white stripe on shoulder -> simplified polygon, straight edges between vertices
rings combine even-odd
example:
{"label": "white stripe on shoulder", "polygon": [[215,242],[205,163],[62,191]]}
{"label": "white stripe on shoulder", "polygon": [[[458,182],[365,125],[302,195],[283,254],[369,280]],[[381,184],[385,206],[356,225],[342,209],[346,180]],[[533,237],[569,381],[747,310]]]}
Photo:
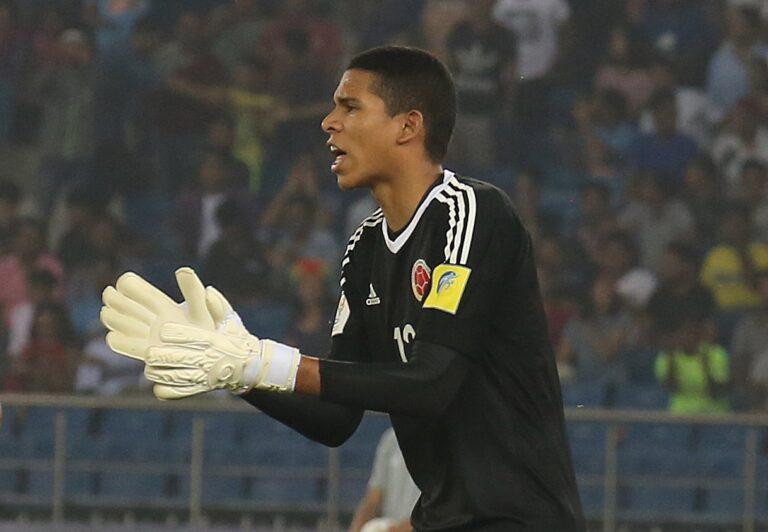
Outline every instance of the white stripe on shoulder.
{"label": "white stripe on shoulder", "polygon": [[461,183],[454,175],[449,181],[450,188],[462,190],[466,194],[467,198],[466,225],[466,230],[461,243],[461,254],[458,260],[458,264],[466,265],[468,260],[473,237],[477,207],[475,192],[471,186]]}
{"label": "white stripe on shoulder", "polygon": [[374,227],[383,222],[384,216],[381,209],[377,209],[367,218],[360,224],[349,240],[344,255],[341,266],[342,268],[342,275],[340,285],[343,287],[346,281],[344,274],[344,267],[351,261],[350,253],[353,251],[356,244],[361,238],[366,227]]}
{"label": "white stripe on shoulder", "polygon": [[458,221],[458,217],[455,198],[446,196],[442,192],[436,196],[436,199],[442,203],[447,205],[449,213],[449,225],[446,234],[446,245],[444,249],[444,253],[445,261],[448,262],[451,254],[454,238],[455,229]]}

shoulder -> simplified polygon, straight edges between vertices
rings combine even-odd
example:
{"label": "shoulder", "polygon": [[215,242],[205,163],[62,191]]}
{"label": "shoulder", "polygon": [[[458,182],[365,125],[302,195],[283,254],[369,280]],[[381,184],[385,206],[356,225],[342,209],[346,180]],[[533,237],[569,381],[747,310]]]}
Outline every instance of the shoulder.
{"label": "shoulder", "polygon": [[517,242],[526,239],[526,232],[509,198],[503,191],[491,184],[475,179],[447,173],[445,180],[436,193],[436,198],[443,207],[439,215],[443,220],[441,226],[446,228],[445,261],[458,264],[466,264],[471,252],[474,256],[485,251],[495,237]]}
{"label": "shoulder", "polygon": [[366,254],[365,250],[370,248],[376,237],[381,231],[380,226],[385,218],[382,209],[378,208],[361,222],[349,238],[347,242],[341,264],[342,272],[341,285],[344,286],[347,277],[352,265],[356,262],[358,262],[358,258]]}

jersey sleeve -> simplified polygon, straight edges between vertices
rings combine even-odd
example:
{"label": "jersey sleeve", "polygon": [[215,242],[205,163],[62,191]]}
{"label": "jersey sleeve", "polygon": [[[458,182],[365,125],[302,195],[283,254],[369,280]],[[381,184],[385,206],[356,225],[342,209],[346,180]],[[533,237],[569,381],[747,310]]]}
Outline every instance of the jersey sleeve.
{"label": "jersey sleeve", "polygon": [[360,269],[364,261],[364,254],[358,244],[362,234],[361,228],[351,238],[342,261],[339,300],[332,327],[330,359],[350,362],[359,361],[362,353],[367,353],[365,348],[367,339],[362,313],[363,296],[359,287]]}
{"label": "jersey sleeve", "polygon": [[[430,287],[421,309],[417,335],[420,340],[448,347],[472,358],[479,354],[494,322],[495,312],[506,312],[509,308],[509,298],[521,296],[530,301],[528,291],[537,287],[531,254],[530,237],[515,214],[508,197],[495,189],[478,194],[467,186],[464,191],[468,196],[464,209],[457,209],[456,222],[450,221],[446,237],[440,242],[446,244],[443,253],[444,261],[432,270]],[[449,208],[449,219],[453,216]]]}

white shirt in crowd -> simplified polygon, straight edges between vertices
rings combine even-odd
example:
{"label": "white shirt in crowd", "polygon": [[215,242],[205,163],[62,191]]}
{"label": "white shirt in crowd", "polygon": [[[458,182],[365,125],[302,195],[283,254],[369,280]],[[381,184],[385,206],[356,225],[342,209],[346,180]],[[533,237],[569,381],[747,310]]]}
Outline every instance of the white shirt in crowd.
{"label": "white shirt in crowd", "polygon": [[533,80],[544,76],[552,67],[557,55],[558,47],[558,29],[570,18],[570,9],[568,3],[564,0],[499,0],[494,9],[494,17],[501,25],[514,32],[517,38],[518,52],[517,68],[519,76],[525,81]]}
{"label": "white shirt in crowd", "polygon": [[380,489],[383,495],[381,517],[391,519],[398,522],[410,517],[413,508],[420,495],[420,491],[413,481],[407,469],[393,429],[389,429],[382,435],[376,451],[372,473],[368,483],[368,489]]}

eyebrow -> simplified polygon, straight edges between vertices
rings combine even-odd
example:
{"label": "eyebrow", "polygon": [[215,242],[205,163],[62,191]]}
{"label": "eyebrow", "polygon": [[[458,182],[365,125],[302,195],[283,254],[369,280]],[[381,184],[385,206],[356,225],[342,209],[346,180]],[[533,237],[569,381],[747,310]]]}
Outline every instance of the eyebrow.
{"label": "eyebrow", "polygon": [[356,98],[352,97],[336,97],[333,101],[343,105],[347,105],[353,103],[360,103],[360,100]]}

